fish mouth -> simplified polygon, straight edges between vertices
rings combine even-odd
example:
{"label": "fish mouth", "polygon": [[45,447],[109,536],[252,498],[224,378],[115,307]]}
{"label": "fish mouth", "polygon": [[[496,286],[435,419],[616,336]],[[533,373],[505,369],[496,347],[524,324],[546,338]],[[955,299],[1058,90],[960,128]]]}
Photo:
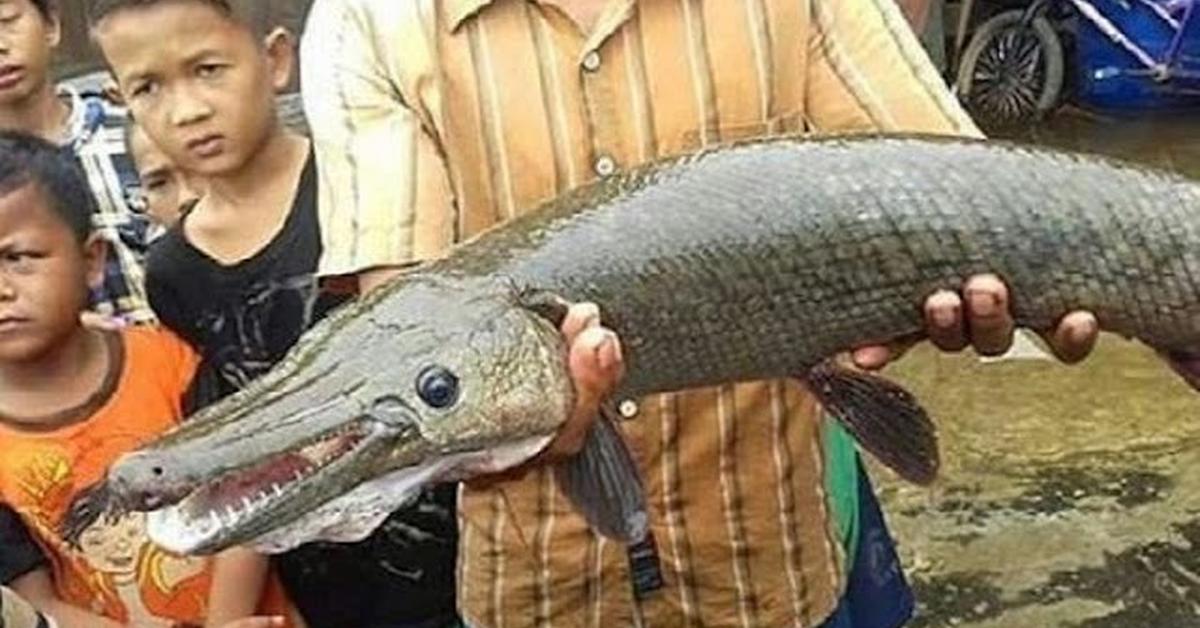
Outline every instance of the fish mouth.
{"label": "fish mouth", "polygon": [[175,504],[149,513],[148,526],[152,540],[170,551],[186,554],[204,554],[247,541],[293,518],[281,511],[300,500],[320,502],[320,486],[331,482],[352,464],[360,464],[386,437],[388,430],[368,417],[361,417],[346,424],[317,435],[298,445],[270,456],[264,460],[230,470],[194,489]]}
{"label": "fish mouth", "polygon": [[[392,449],[396,446],[385,430],[361,420],[358,425],[330,432],[302,448],[277,455],[260,464],[229,472],[214,482],[196,490],[175,505],[149,513],[146,527],[151,540],[165,549],[182,554],[213,554],[235,545],[246,545],[268,554],[284,552],[310,541],[357,542],[368,536],[388,516],[411,501],[424,487],[436,482],[458,480],[483,473],[493,473],[508,469],[533,457],[549,443],[553,435],[533,435],[494,447],[471,447],[431,457],[419,463],[402,466],[339,491],[313,488],[321,482],[331,486],[344,467],[354,464],[355,456],[371,456],[381,448],[374,444],[383,441],[383,447]],[[303,500],[305,506],[288,513],[283,510]]]}

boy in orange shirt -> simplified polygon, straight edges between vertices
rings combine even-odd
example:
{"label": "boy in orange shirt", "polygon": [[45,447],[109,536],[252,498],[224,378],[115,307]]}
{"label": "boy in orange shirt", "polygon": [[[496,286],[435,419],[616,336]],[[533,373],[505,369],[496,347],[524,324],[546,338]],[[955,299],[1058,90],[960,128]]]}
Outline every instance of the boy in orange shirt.
{"label": "boy in orange shirt", "polygon": [[170,554],[148,541],[143,515],[100,518],[69,544],[59,531],[70,504],[84,490],[100,481],[111,461],[175,425],[181,418],[181,400],[191,381],[198,360],[188,346],[165,330],[148,326],[108,332],[82,326],[78,316],[87,307],[88,287],[101,277],[106,246],[91,228],[92,199],[76,162],[51,144],[28,135],[0,131],[0,452],[0,500],[15,510],[46,553],[50,564],[13,581],[13,588],[61,626],[168,625],[217,625],[261,612],[276,616],[259,624],[284,626],[289,606],[279,586],[268,574],[266,559],[245,550],[232,550],[207,560]]}

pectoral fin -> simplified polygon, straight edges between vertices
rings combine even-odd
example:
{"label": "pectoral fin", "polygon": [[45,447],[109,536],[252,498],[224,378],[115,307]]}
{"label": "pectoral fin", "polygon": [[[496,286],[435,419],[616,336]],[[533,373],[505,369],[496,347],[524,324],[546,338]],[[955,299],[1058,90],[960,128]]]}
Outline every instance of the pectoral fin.
{"label": "pectoral fin", "polygon": [[637,466],[609,411],[603,410],[586,439],[582,450],[572,458],[556,466],[555,473],[559,487],[593,528],[605,536],[626,543],[638,543],[646,536],[648,521],[644,491]]}
{"label": "pectoral fin", "polygon": [[940,463],[935,426],[913,395],[894,383],[873,374],[852,370],[827,361],[812,369],[805,377],[813,393],[817,396],[828,413],[841,422],[863,448],[907,481],[922,485],[930,484],[936,477]]}
{"label": "pectoral fin", "polygon": [[1195,390],[1200,391],[1200,354],[1194,352],[1174,351],[1160,351],[1160,354],[1164,357],[1175,372],[1179,375]]}

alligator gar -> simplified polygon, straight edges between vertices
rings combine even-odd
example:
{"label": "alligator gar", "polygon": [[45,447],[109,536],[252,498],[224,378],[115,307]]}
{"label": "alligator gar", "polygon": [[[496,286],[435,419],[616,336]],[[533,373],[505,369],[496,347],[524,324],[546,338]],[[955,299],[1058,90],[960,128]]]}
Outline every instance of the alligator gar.
{"label": "alligator gar", "polygon": [[[314,538],[359,538],[423,484],[508,468],[533,456],[566,420],[574,399],[557,324],[559,299],[599,303],[603,320],[621,336],[628,370],[616,399],[719,383],[788,376],[804,378],[833,417],[845,423],[863,447],[911,481],[930,482],[939,466],[933,425],[913,398],[883,379],[838,368],[830,358],[853,347],[920,335],[923,298],[941,288],[957,289],[971,274],[997,272],[1011,287],[1014,318],[1023,327],[1047,329],[1069,310],[1092,310],[1103,329],[1136,338],[1159,350],[1195,385],[1200,353],[1200,184],[1181,177],[1097,158],[989,142],[921,137],[868,137],[819,140],[773,138],[658,162],[580,189],[457,247],[447,257],[413,267],[394,282],[315,327],[272,373],[114,466],[105,489],[115,504],[152,512],[149,531],[158,543],[181,552],[209,552],[249,542],[274,552]],[[619,538],[636,538],[645,525],[636,474],[607,421],[601,420],[580,457],[559,474],[564,491],[598,529]]]}

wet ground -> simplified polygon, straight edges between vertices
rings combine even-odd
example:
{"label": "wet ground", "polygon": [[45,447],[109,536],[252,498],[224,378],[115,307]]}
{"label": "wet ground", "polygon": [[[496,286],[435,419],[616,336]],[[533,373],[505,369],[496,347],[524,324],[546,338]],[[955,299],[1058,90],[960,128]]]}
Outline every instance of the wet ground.
{"label": "wet ground", "polygon": [[[919,599],[919,612],[912,626],[928,628],[948,626],[985,628],[1073,626],[1095,628],[1200,627],[1200,399],[1144,346],[1106,335],[1090,360],[1073,368],[1038,358],[983,363],[970,354],[947,355],[919,346],[890,371],[916,393],[939,421],[944,461],[943,477],[932,491],[895,482],[882,469],[876,472],[883,501]],[[1036,129],[1015,133],[1018,139],[1132,158],[1200,177],[1200,116],[1150,121],[1116,121],[1071,111]]]}

